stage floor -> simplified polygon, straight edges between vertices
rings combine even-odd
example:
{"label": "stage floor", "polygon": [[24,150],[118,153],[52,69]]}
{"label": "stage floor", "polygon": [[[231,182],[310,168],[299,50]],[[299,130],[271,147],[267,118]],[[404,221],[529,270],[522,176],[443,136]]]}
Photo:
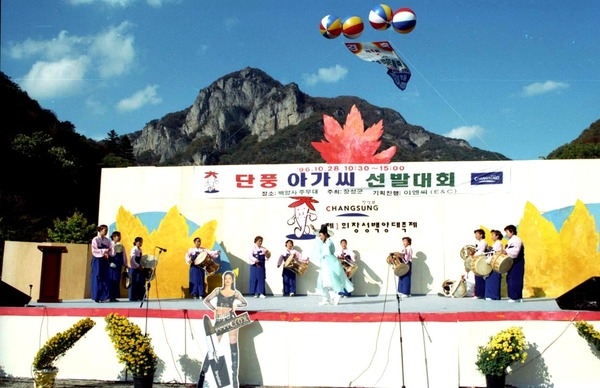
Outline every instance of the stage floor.
{"label": "stage floor", "polygon": [[[240,382],[247,386],[342,387],[350,381],[357,386],[382,387],[395,386],[401,369],[409,371],[407,386],[461,386],[466,387],[483,386],[484,377],[473,367],[477,347],[489,340],[489,336],[510,326],[522,326],[532,347],[526,364],[511,372],[508,383],[518,386],[544,387],[551,383],[557,388],[573,386],[573,372],[577,375],[577,387],[597,386],[597,359],[572,325],[574,320],[585,320],[594,324],[600,323],[600,311],[562,310],[553,298],[527,299],[520,303],[510,303],[506,300],[490,301],[468,298],[453,299],[434,295],[418,295],[398,301],[395,295],[357,296],[342,299],[339,305],[318,306],[320,295],[285,297],[278,295],[263,299],[246,296],[248,306],[237,311],[238,315],[247,311],[253,324],[245,326],[239,340],[240,349],[244,349],[240,366]],[[112,303],[96,303],[87,299],[64,301],[60,303],[30,303],[30,307],[0,307],[0,343],[13,341],[17,332],[41,333],[58,330],[72,323],[78,317],[90,317],[99,323],[108,313],[115,312],[130,317],[152,335],[153,345],[166,364],[160,382],[185,381],[181,376],[184,366],[170,358],[174,355],[185,355],[194,362],[191,369],[196,373],[206,352],[202,323],[203,315],[213,315],[201,300],[183,299],[151,299],[142,303],[122,300]],[[108,381],[116,379],[122,367],[113,360],[113,348],[103,330],[94,330],[67,359],[63,360],[62,379],[86,378]],[[34,336],[4,354],[0,346],[0,362],[9,376],[29,377],[28,363],[39,344]],[[323,357],[332,359],[341,353],[350,354],[357,368],[343,369],[333,375],[314,353],[316,346],[327,352]],[[104,357],[112,362],[90,371],[78,366],[79,360],[87,360],[91,353],[96,357]],[[307,374],[295,367],[299,362],[316,373]],[[397,343],[403,344],[408,356],[403,359]],[[550,372],[546,377],[535,374],[541,368]],[[402,362],[403,368],[392,367]],[[574,355],[565,359],[565,353]]]}
{"label": "stage floor", "polygon": [[[345,316],[354,317],[349,319],[356,320],[356,316],[377,316],[381,314],[392,317],[401,312],[404,319],[409,321],[420,319],[425,315],[434,320],[452,321],[457,320],[520,320],[524,319],[551,320],[571,319],[579,311],[561,310],[553,298],[539,298],[525,299],[519,303],[511,303],[506,299],[495,301],[467,298],[450,298],[434,295],[411,296],[398,301],[395,295],[367,296],[354,296],[342,298],[338,305],[318,306],[321,298],[315,295],[287,297],[277,296],[268,296],[264,299],[245,296],[248,303],[247,307],[238,309],[238,313],[247,311],[252,315],[270,320],[287,320],[289,314],[308,320],[326,321],[330,319],[338,321]],[[59,315],[79,315],[102,316],[109,311],[120,311],[127,310],[130,315],[137,316],[144,315],[155,316],[167,314],[176,317],[183,311],[190,316],[200,316],[211,313],[201,300],[183,299],[150,299],[143,302],[132,302],[122,298],[117,302],[97,303],[87,299],[63,301],[58,303],[39,303],[32,301],[27,309],[17,308],[0,308],[5,314],[32,315],[44,314]],[[594,315],[599,316],[598,312],[588,312]]]}

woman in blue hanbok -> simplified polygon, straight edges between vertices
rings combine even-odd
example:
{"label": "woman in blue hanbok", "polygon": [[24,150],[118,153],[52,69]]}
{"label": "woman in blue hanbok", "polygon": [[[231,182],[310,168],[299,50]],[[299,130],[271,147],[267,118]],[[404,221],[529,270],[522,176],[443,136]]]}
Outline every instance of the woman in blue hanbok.
{"label": "woman in blue hanbok", "polygon": [[217,259],[220,255],[220,250],[211,250],[201,247],[202,238],[196,237],[194,240],[194,247],[188,250],[185,255],[185,261],[189,268],[189,292],[194,300],[201,299],[205,296],[205,288],[206,286],[205,281],[206,273],[205,269],[201,264],[203,263],[196,264],[196,258],[204,251],[212,259]]}
{"label": "woman in blue hanbok", "polygon": [[313,256],[317,256],[317,260],[312,259],[320,264],[320,269],[316,287],[322,296],[322,300],[318,305],[326,305],[330,304],[337,305],[341,297],[340,293],[344,291],[352,292],[354,288],[352,282],[349,281],[343,268],[339,261],[334,254],[335,250],[334,243],[330,240],[326,223],[319,229],[319,238],[314,249]]}
{"label": "woman in blue hanbok", "polygon": [[506,248],[501,252],[513,258],[513,264],[506,276],[508,302],[521,302],[523,297],[524,271],[525,262],[524,251],[524,246],[522,240],[517,235],[517,230],[515,225],[507,225],[504,230],[509,238]]}
{"label": "woman in blue hanbok", "polygon": [[91,265],[91,299],[98,303],[109,301],[109,256],[113,253],[111,241],[107,238],[108,229],[107,225],[100,225],[98,228],[98,235],[92,240],[91,245],[92,260]]}
{"label": "woman in blue hanbok", "polygon": [[271,254],[269,250],[262,246],[263,240],[262,236],[256,236],[254,240],[255,245],[252,250],[249,256],[250,271],[249,280],[249,293],[254,295],[255,298],[265,298],[266,288],[266,261],[270,258]]}
{"label": "woman in blue hanbok", "polygon": [[129,270],[131,279],[131,285],[128,291],[128,296],[130,301],[144,301],[146,290],[146,278],[141,263],[143,239],[142,237],[136,237],[134,241],[134,245],[130,252]]}
{"label": "woman in blue hanbok", "polygon": [[108,281],[109,289],[109,301],[113,302],[117,302],[120,295],[120,285],[122,269],[126,262],[126,251],[121,242],[121,232],[115,231],[111,234],[112,242],[113,255],[109,257]]}
{"label": "woman in blue hanbok", "polygon": [[292,269],[285,267],[286,260],[292,257],[296,259],[300,262],[306,262],[306,260],[302,260],[302,254],[298,251],[293,249],[294,242],[288,238],[285,243],[286,248],[280,256],[278,260],[277,267],[279,268],[283,263],[284,267],[282,271],[283,287],[283,296],[294,296],[296,292],[296,273]]}
{"label": "woman in blue hanbok", "polygon": [[[501,300],[501,281],[502,275],[498,272],[492,271],[489,275],[485,280],[485,300]],[[490,265],[494,253],[502,251],[502,242],[503,234],[498,230],[491,230],[491,234],[493,242],[492,251],[488,255],[486,262]]]}

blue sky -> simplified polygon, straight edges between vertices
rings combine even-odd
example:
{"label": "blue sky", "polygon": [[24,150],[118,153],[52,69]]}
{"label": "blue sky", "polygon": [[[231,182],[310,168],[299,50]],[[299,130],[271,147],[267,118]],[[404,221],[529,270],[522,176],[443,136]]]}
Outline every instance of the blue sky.
{"label": "blue sky", "polygon": [[[73,122],[79,134],[102,140],[111,129],[122,135],[142,129],[147,122],[190,106],[201,90],[222,76],[249,66],[259,68],[283,84],[296,82],[302,91],[314,97],[358,96],[372,104],[397,110],[408,122],[440,135],[466,139],[473,146],[501,153],[514,160],[535,159],[574,139],[600,117],[600,40],[597,35],[600,1],[516,0],[409,0],[392,2],[341,0],[219,0],[3,0],[1,4],[1,70],[60,120]],[[367,42],[388,40],[411,70],[412,76],[405,91],[398,90],[382,65],[363,61],[348,52],[344,42]],[[417,16],[417,26],[410,34],[375,30],[368,24],[369,11],[382,2],[394,10],[409,6]],[[330,14],[343,18],[355,15],[361,17],[366,27],[359,39],[325,39],[319,32],[320,19]]]}

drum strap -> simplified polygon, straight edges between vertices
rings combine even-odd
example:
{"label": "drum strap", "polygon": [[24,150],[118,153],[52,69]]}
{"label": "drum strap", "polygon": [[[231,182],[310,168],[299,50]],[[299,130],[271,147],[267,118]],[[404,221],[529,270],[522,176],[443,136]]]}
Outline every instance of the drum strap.
{"label": "drum strap", "polygon": [[195,260],[201,252],[197,251],[192,255],[191,256],[190,265],[194,267],[199,267],[199,266],[195,264]]}

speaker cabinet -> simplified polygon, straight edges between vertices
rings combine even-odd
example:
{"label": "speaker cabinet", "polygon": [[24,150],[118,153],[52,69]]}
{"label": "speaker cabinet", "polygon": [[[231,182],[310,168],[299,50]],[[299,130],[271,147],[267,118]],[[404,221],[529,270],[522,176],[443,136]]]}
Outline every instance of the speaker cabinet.
{"label": "speaker cabinet", "polygon": [[31,299],[31,297],[17,289],[6,283],[0,280],[0,306],[9,307],[23,307],[29,303]]}
{"label": "speaker cabinet", "polygon": [[561,309],[568,310],[587,310],[600,311],[600,276],[596,276],[590,278],[562,295],[555,300]]}

